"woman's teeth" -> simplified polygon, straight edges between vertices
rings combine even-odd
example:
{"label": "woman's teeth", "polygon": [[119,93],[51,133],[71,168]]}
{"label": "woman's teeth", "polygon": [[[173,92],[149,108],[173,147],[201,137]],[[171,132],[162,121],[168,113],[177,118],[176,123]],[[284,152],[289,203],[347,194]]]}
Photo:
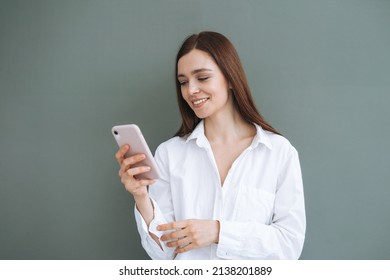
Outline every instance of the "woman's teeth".
{"label": "woman's teeth", "polygon": [[193,102],[194,105],[198,105],[208,100],[208,98],[202,98],[204,99],[197,100]]}

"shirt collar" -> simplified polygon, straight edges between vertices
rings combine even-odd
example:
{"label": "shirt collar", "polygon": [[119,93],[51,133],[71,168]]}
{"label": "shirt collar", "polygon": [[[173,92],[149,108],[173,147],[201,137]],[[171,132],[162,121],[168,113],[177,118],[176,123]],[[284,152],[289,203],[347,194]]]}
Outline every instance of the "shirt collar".
{"label": "shirt collar", "polygon": [[191,134],[189,134],[186,140],[186,144],[187,143],[191,140],[195,139],[198,146],[200,147],[204,147],[207,145],[208,141],[204,133],[204,122],[202,119],[195,128]]}
{"label": "shirt collar", "polygon": [[255,148],[258,144],[262,144],[264,145],[271,150],[272,150],[272,144],[267,132],[259,125],[255,123],[252,123],[255,125],[256,129],[256,135],[253,140],[251,146],[253,148]]}
{"label": "shirt collar", "polygon": [[[208,145],[208,141],[204,133],[204,122],[202,119],[197,126],[195,128],[191,134],[189,134],[186,140],[186,143],[190,141],[191,140],[195,139],[198,146],[200,147],[204,147]],[[250,146],[252,149],[256,148],[258,144],[264,144],[267,148],[272,149],[272,144],[269,137],[267,133],[262,127],[255,123],[253,123],[256,128],[256,134]]]}

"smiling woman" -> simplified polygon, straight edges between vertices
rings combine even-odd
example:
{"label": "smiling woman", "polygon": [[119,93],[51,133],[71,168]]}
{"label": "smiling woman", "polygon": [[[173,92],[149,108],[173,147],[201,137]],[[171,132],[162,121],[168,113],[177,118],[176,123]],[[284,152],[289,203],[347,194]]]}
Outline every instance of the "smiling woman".
{"label": "smiling woman", "polygon": [[213,32],[204,32],[187,37],[178,53],[176,62],[177,96],[183,123],[175,136],[158,147],[155,157],[161,173],[161,178],[155,182],[151,180],[137,180],[135,176],[144,172],[147,168],[133,166],[144,160],[139,156],[123,157],[130,147],[124,146],[117,152],[116,157],[120,165],[120,175],[126,190],[133,194],[136,204],[135,215],[144,250],[154,259],[298,259],[301,253],[305,236],[306,224],[302,179],[298,154],[294,147],[270,125],[263,118],[255,107],[238,55],[230,41],[221,34]]}
{"label": "smiling woman", "polygon": [[[246,76],[237,52],[231,42],[224,35],[214,32],[203,32],[189,36],[182,45],[176,57],[176,74],[178,81],[176,84],[178,103],[183,120],[182,126],[176,134],[176,136],[183,136],[191,132],[199,122],[201,118],[195,116],[193,111],[181,97],[182,93],[181,89],[182,83],[187,81],[179,79],[185,74],[179,73],[179,60],[190,53],[196,52],[199,56],[203,56],[203,61],[207,61],[217,67],[218,69],[213,68],[209,69],[194,69],[192,74],[195,75],[196,71],[207,70],[221,72],[225,79],[228,80],[230,90],[234,98],[233,101],[237,110],[243,118],[249,122],[257,123],[265,129],[274,133],[279,134],[272,126],[267,123],[258,111],[254,104],[251,92],[247,81]],[[207,79],[207,76],[202,77]]]}
{"label": "smiling woman", "polygon": [[[200,50],[194,49],[180,59],[178,63],[178,67],[179,71],[178,78],[180,85],[182,97],[200,120],[217,113],[221,114],[220,109],[228,109],[228,107],[233,106],[233,102],[230,98],[228,83],[212,58],[206,53]],[[225,106],[229,102],[229,106]]]}

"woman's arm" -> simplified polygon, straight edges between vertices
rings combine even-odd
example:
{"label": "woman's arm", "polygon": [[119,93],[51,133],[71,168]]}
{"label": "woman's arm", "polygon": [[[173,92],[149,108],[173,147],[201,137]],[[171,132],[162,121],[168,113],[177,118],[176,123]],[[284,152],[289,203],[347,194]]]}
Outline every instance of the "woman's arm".
{"label": "woman's arm", "polygon": [[149,186],[147,194],[145,197],[137,197],[136,204],[134,210],[138,231],[140,235],[142,245],[145,250],[152,259],[173,259],[175,256],[173,249],[169,248],[162,242],[160,240],[162,233],[157,230],[157,225],[174,221],[174,216],[169,178],[167,155],[165,149],[157,147],[155,158],[160,170],[161,176],[154,184]]}
{"label": "woman's arm", "polygon": [[[125,155],[130,148],[128,145],[123,145],[118,151],[115,156],[120,166],[119,176],[121,177],[121,181],[128,192],[132,194],[135,202],[136,214],[136,220],[144,225],[138,229],[145,229],[146,234],[140,236],[146,239],[153,239],[147,242],[143,240],[142,244],[147,244],[149,243],[153,246],[146,246],[145,250],[149,251],[153,255],[153,251],[162,251],[164,246],[160,244],[159,238],[156,234],[148,230],[152,222],[155,218],[156,211],[148,192],[148,185],[155,184],[155,180],[136,179],[136,175],[144,173],[150,170],[150,167],[146,166],[132,167],[136,163],[141,162],[145,159],[145,155],[141,154],[135,155],[125,159]],[[159,249],[155,249],[156,245]],[[166,258],[161,256],[158,258]]]}

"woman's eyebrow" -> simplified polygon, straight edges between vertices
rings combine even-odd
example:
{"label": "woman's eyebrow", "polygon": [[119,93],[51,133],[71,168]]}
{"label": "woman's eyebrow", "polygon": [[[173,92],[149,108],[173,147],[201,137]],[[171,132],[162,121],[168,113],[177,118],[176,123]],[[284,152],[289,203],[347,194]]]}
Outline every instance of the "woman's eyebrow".
{"label": "woman's eyebrow", "polygon": [[[191,71],[192,76],[193,75],[201,72],[205,72],[212,71],[212,69],[204,68],[199,68],[201,69],[196,69]],[[185,77],[185,75],[183,74],[178,74],[178,77]]]}

